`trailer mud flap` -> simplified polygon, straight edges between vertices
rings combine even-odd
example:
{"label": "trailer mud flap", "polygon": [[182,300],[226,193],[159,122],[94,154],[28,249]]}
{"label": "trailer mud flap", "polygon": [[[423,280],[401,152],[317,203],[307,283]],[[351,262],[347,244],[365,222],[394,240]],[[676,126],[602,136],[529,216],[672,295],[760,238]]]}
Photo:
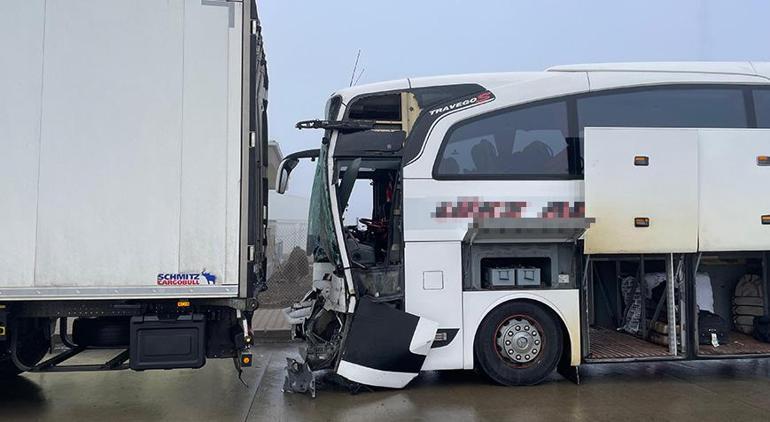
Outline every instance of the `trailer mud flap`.
{"label": "trailer mud flap", "polygon": [[419,373],[434,340],[438,326],[436,322],[395,309],[390,306],[363,298],[354,313],[351,327],[346,339],[337,373],[349,380],[367,385],[394,388],[403,388]]}

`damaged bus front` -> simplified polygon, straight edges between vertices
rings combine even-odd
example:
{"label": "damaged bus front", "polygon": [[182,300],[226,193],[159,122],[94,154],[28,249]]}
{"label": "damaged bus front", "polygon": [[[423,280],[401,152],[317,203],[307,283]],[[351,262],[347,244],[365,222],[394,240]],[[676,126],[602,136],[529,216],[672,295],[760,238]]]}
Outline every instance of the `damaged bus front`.
{"label": "damaged bus front", "polygon": [[[289,174],[300,158],[318,157],[311,197],[307,249],[313,260],[313,288],[301,301],[285,311],[297,337],[305,340],[304,363],[290,362],[287,390],[306,390],[312,383],[312,372],[326,370],[356,383],[393,388],[402,388],[418,374],[434,341],[447,342],[447,333],[438,332],[438,323],[405,311],[403,252],[402,169],[405,154],[418,154],[421,142],[415,141],[411,152],[405,149],[412,138],[424,138],[433,123],[442,114],[490,101],[493,95],[475,83],[451,86],[395,89],[356,95],[355,91],[332,97],[327,105],[326,120],[298,122],[298,129],[323,129],[324,133],[320,150],[306,151],[288,156],[279,168],[279,194],[285,191]],[[371,216],[350,221],[348,208],[351,196],[363,186],[370,201]]]}

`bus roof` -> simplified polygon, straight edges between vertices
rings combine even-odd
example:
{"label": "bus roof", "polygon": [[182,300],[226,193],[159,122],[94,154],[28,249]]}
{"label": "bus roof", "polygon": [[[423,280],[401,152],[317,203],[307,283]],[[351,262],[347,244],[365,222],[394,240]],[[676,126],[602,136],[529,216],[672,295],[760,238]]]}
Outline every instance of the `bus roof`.
{"label": "bus roof", "polygon": [[683,73],[698,74],[749,76],[761,78],[770,81],[770,62],[653,62],[578,64],[555,66],[540,72],[520,72],[486,73],[434,76],[402,79],[350,87],[338,91],[333,95],[341,95],[345,101],[362,94],[421,87],[476,83],[490,89],[543,76],[545,72],[553,73],[564,72],[584,72],[588,73],[601,72],[609,72],[643,74],[655,73],[660,74],[679,74]]}
{"label": "bus roof", "polygon": [[638,63],[611,63],[579,64],[555,66],[547,69],[547,71],[558,72],[650,72],[675,73],[702,73],[733,74],[769,77],[767,73],[763,75],[757,70],[752,62],[636,62]]}

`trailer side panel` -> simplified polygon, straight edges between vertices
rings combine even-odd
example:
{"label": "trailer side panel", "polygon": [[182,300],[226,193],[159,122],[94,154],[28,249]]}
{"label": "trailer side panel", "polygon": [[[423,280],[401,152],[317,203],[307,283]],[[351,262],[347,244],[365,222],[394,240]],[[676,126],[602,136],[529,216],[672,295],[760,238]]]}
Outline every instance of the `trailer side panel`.
{"label": "trailer side panel", "polygon": [[[0,254],[0,297],[12,299],[197,296],[234,298],[238,293],[240,239],[242,3],[150,0],[108,2],[51,0],[44,2],[25,2],[9,15],[27,14],[39,26],[23,29],[31,48],[6,48],[14,65],[2,79],[11,81],[15,101],[22,106],[11,115],[3,112],[2,131],[11,130],[10,142],[0,144],[1,155],[16,157],[0,188],[13,203],[0,222],[2,232],[14,235],[14,253]],[[13,38],[20,29],[12,25],[1,25],[0,39]]]}

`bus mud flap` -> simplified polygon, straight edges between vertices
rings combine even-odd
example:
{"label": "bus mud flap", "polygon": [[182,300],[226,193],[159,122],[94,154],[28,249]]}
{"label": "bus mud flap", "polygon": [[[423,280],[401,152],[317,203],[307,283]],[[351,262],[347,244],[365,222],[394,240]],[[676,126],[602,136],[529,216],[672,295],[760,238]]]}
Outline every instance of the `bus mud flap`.
{"label": "bus mud flap", "polygon": [[569,356],[562,358],[557,367],[557,372],[561,375],[566,379],[580,386],[580,381],[579,366],[571,366],[569,362]]}
{"label": "bus mud flap", "polygon": [[418,375],[434,340],[438,326],[437,322],[398,310],[386,304],[362,298],[353,316],[353,320],[344,345],[341,358],[336,372],[348,380],[366,385],[393,388],[402,388]]}

